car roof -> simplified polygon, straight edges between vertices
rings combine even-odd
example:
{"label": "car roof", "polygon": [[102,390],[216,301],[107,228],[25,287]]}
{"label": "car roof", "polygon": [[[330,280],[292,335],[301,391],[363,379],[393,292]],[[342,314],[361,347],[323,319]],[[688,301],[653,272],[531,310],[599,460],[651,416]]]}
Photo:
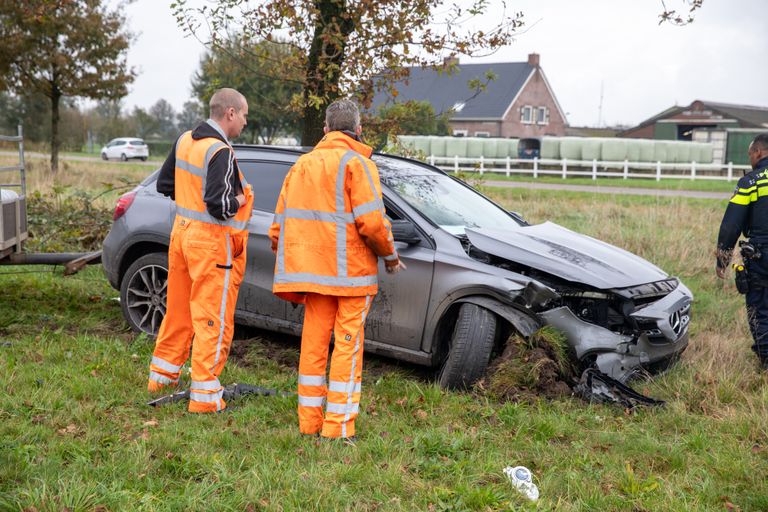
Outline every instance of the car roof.
{"label": "car roof", "polygon": [[[268,160],[292,163],[296,161],[300,156],[311,151],[313,147],[299,146],[274,146],[264,145],[234,144],[235,149],[239,160]],[[371,158],[377,165],[383,177],[398,175],[445,175],[443,171],[417,160],[394,155],[375,152]]]}

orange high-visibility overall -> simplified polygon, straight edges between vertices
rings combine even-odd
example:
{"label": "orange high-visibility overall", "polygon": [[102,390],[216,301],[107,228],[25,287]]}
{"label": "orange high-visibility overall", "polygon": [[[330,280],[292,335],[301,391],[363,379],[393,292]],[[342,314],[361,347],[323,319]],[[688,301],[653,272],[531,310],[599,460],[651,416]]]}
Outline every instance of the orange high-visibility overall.
{"label": "orange high-visibility overall", "polygon": [[[307,434],[321,433],[323,437],[350,437],[354,435],[360,400],[365,319],[377,290],[377,256],[383,258],[387,267],[399,264],[389,222],[386,218],[378,170],[370,158],[372,149],[338,130],[327,134],[311,152],[301,157],[286,176],[276,209],[275,220],[270,229],[270,237],[277,255],[273,291],[280,297],[305,304],[298,383],[299,400],[298,411],[300,432]],[[326,382],[326,370],[331,332],[335,338],[329,378]]]}
{"label": "orange high-visibility overall", "polygon": [[229,220],[219,220],[209,214],[203,201],[208,164],[216,153],[228,146],[215,138],[192,139],[191,132],[185,132],[178,141],[176,152],[175,185],[176,216],[171,235],[168,279],[167,310],[159,331],[151,364],[148,389],[153,392],[178,383],[181,369],[189,356],[191,344],[192,354],[189,412],[213,412],[223,410],[226,406],[223,396],[223,388],[218,379],[227,359],[234,329],[234,312],[239,287],[243,277],[246,263],[247,225],[252,210],[253,196],[252,190],[240,173],[239,179],[247,202]]}

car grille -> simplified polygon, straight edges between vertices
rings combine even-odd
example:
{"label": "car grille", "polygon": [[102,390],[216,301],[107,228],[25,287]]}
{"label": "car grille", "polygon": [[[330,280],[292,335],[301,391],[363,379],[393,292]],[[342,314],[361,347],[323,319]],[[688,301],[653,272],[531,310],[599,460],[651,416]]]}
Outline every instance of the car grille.
{"label": "car grille", "polygon": [[645,334],[650,343],[665,344],[675,340],[681,336],[685,331],[690,321],[690,304],[688,304],[673,312],[669,316],[667,320],[674,334],[675,338],[671,340],[667,338],[655,321],[642,321],[638,322],[638,328],[641,333]]}

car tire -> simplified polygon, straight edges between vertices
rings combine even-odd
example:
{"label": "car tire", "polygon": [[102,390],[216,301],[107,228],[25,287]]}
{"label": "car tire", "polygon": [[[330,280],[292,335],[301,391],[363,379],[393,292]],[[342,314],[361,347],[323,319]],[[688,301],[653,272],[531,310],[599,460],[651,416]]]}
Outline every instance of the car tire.
{"label": "car tire", "polygon": [[140,160],[143,162],[147,160],[147,157],[140,157]]}
{"label": "car tire", "polygon": [[496,336],[497,322],[495,315],[489,311],[474,304],[464,303],[460,307],[448,350],[448,354],[439,372],[438,379],[440,386],[447,389],[465,389],[473,385],[486,371],[494,345]]}
{"label": "car tire", "polygon": [[121,154],[121,161],[125,162],[126,161],[129,159],[127,157],[126,154]]}
{"label": "car tire", "polygon": [[156,336],[166,311],[168,268],[168,253],[154,252],[141,256],[130,265],[122,277],[120,285],[120,300],[122,312],[124,317],[133,331]]}
{"label": "car tire", "polygon": [[101,153],[101,156],[102,160],[107,161],[108,159],[108,157],[106,153]]}

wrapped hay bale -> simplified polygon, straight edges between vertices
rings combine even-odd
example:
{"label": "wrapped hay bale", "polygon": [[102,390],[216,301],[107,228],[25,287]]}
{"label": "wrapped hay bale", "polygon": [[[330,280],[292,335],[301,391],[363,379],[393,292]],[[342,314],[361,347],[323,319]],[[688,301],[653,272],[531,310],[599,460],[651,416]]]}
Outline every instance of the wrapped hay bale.
{"label": "wrapped hay bale", "polygon": [[680,163],[690,163],[692,160],[691,142],[676,142],[675,145],[675,162]]}
{"label": "wrapped hay bale", "polygon": [[484,141],[486,140],[479,138],[473,138],[466,138],[467,144],[466,156],[469,158],[478,158],[483,155]]}
{"label": "wrapped hay bale", "polygon": [[601,160],[602,141],[601,139],[593,138],[585,138],[582,144],[582,160],[588,161],[593,160]]}
{"label": "wrapped hay bale", "polygon": [[641,145],[638,140],[632,139],[626,139],[627,148],[626,155],[626,160],[633,162],[637,162],[641,161]]}
{"label": "wrapped hay bale", "polygon": [[543,137],[541,140],[540,154],[540,158],[545,159],[560,159],[560,139],[556,137]]}
{"label": "wrapped hay bale", "polygon": [[628,142],[624,139],[617,138],[613,139],[603,139],[602,144],[601,159],[604,161],[616,162],[617,161],[622,161],[626,159],[628,154]]}
{"label": "wrapped hay bale", "polygon": [[452,157],[457,156],[462,158],[467,156],[467,138],[461,137],[451,137],[446,140],[446,157]]}
{"label": "wrapped hay bale", "polygon": [[582,160],[582,146],[585,139],[580,137],[563,137],[560,141],[560,157],[570,160]]}
{"label": "wrapped hay bale", "polygon": [[409,135],[399,135],[397,138],[398,142],[405,147],[412,150],[414,149],[414,142],[415,136]]}
{"label": "wrapped hay bale", "polygon": [[434,136],[430,136],[430,154],[438,157],[442,157],[446,156],[446,137]]}
{"label": "wrapped hay bale", "polygon": [[637,143],[640,149],[640,162],[651,162],[656,161],[655,156],[655,141],[651,140],[637,140]]}
{"label": "wrapped hay bale", "polygon": [[424,136],[414,136],[413,146],[414,150],[422,152],[426,156],[430,156],[430,141],[428,137]]}
{"label": "wrapped hay bale", "polygon": [[669,157],[669,150],[668,152],[669,144],[665,141],[656,140],[654,143],[654,154],[653,161],[667,162]]}
{"label": "wrapped hay bale", "polygon": [[518,150],[519,152],[519,139],[507,139],[508,144],[507,149],[507,156],[514,158],[519,158]]}
{"label": "wrapped hay bale", "polygon": [[498,139],[492,138],[483,139],[483,156],[486,158],[497,158],[498,154],[497,153]]}
{"label": "wrapped hay bale", "polygon": [[710,143],[694,143],[694,147],[691,152],[696,155],[696,162],[705,164],[709,164],[713,162],[714,146]]}

